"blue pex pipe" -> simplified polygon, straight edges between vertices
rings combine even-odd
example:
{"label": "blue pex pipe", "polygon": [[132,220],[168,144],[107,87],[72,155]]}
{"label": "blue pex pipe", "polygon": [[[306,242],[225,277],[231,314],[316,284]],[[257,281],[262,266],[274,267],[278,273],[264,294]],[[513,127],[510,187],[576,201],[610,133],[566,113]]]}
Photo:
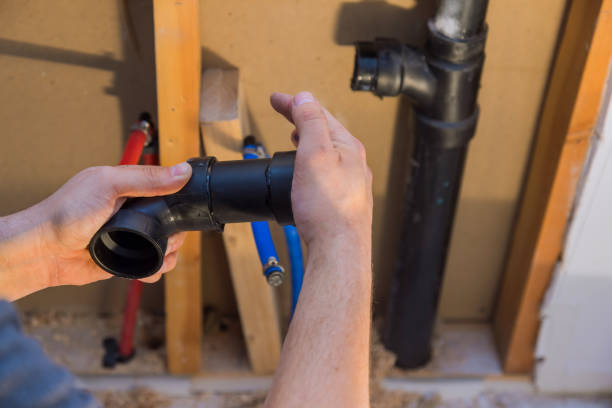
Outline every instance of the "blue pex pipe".
{"label": "blue pex pipe", "polygon": [[[303,257],[300,238],[295,226],[289,225],[283,228],[289,253],[291,269],[292,302],[291,315],[294,313],[298,300],[302,285],[304,274],[304,268]],[[278,261],[277,253],[272,240],[268,222],[255,222],[251,224],[255,241],[262,265],[266,268],[267,264],[269,268],[263,271],[266,277],[274,270],[283,271],[280,265],[270,265],[270,259],[271,258]],[[261,145],[251,144],[244,145],[243,156],[244,159],[256,159],[266,155],[265,151]]]}
{"label": "blue pex pipe", "polygon": [[[261,264],[264,269],[263,271],[266,278],[273,272],[277,271],[282,274],[285,272],[278,262],[278,256],[272,239],[268,222],[264,221],[250,223]],[[255,145],[245,145],[243,152],[243,159],[257,159],[261,157],[256,153],[259,148]]]}
{"label": "blue pex pipe", "polygon": [[274,261],[278,264],[278,256],[271,235],[268,223],[267,221],[261,221],[257,222],[252,222],[251,225],[255,242],[262,266],[264,267],[264,275],[267,276],[274,271],[284,272],[279,265],[272,265],[270,261]]}
{"label": "blue pex pipe", "polygon": [[296,226],[288,225],[283,227],[290,258],[291,270],[292,300],[292,315],[294,313],[298,300],[302,285],[304,273],[303,257],[300,239]]}
{"label": "blue pex pipe", "polygon": [[243,159],[259,159],[260,157],[256,152],[258,148],[256,145],[245,145],[243,149]]}

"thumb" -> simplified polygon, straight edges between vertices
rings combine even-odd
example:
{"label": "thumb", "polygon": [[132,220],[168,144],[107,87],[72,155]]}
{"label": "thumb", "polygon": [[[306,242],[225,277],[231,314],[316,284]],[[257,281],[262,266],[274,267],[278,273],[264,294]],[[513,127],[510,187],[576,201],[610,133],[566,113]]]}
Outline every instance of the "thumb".
{"label": "thumb", "polygon": [[133,165],[112,167],[112,173],[107,182],[110,183],[110,188],[119,197],[143,197],[164,195],[173,193],[179,190],[185,185],[191,176],[192,172],[191,166],[188,163],[184,162],[171,167],[155,166],[141,166]]}
{"label": "thumb", "polygon": [[293,98],[292,105],[292,117],[299,136],[298,154],[309,154],[321,151],[329,150],[333,148],[327,119],[321,106],[309,92],[300,92]]}

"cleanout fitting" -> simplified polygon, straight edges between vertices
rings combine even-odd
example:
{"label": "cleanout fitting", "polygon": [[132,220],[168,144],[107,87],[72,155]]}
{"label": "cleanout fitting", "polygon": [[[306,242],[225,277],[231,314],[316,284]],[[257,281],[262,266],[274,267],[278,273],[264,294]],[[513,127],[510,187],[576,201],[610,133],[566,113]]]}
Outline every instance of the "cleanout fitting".
{"label": "cleanout fitting", "polygon": [[192,176],[186,185],[178,192],[167,196],[128,199],[115,215],[95,234],[88,247],[93,259],[101,268],[114,275],[134,279],[144,278],[157,272],[162,266],[169,236],[180,231],[222,231],[225,223],[264,221],[276,221],[283,226],[293,224],[293,215],[291,205],[291,189],[295,156],[295,152],[283,152],[275,154],[272,158],[234,161],[218,161],[213,157],[197,158],[187,161],[192,167]]}

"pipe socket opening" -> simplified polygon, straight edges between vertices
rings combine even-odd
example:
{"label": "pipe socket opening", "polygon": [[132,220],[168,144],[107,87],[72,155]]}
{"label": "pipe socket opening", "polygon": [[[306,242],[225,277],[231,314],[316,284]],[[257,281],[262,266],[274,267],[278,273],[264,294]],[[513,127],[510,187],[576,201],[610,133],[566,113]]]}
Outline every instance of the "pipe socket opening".
{"label": "pipe socket opening", "polygon": [[95,239],[91,251],[96,263],[106,270],[116,275],[128,277],[135,279],[143,278],[151,275],[161,268],[163,261],[163,251],[160,245],[153,239],[137,231],[124,229],[107,229],[109,230],[100,231],[98,239]]}
{"label": "pipe socket opening", "polygon": [[378,73],[378,50],[374,43],[362,42],[356,44],[353,76],[351,80],[351,89],[355,91],[374,91],[376,88],[376,84]]}

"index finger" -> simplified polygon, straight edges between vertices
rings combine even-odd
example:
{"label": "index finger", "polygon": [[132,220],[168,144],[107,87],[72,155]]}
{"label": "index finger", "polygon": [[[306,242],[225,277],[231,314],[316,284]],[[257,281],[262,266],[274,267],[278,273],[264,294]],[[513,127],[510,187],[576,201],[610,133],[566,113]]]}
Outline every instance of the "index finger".
{"label": "index finger", "polygon": [[[321,107],[326,117],[332,141],[336,141],[346,143],[350,143],[352,137],[348,131],[344,127],[328,110],[323,107]],[[294,123],[292,115],[292,103],[293,97],[290,95],[276,92],[271,95],[270,100],[272,107],[279,113],[283,115],[286,119],[292,123]]]}

